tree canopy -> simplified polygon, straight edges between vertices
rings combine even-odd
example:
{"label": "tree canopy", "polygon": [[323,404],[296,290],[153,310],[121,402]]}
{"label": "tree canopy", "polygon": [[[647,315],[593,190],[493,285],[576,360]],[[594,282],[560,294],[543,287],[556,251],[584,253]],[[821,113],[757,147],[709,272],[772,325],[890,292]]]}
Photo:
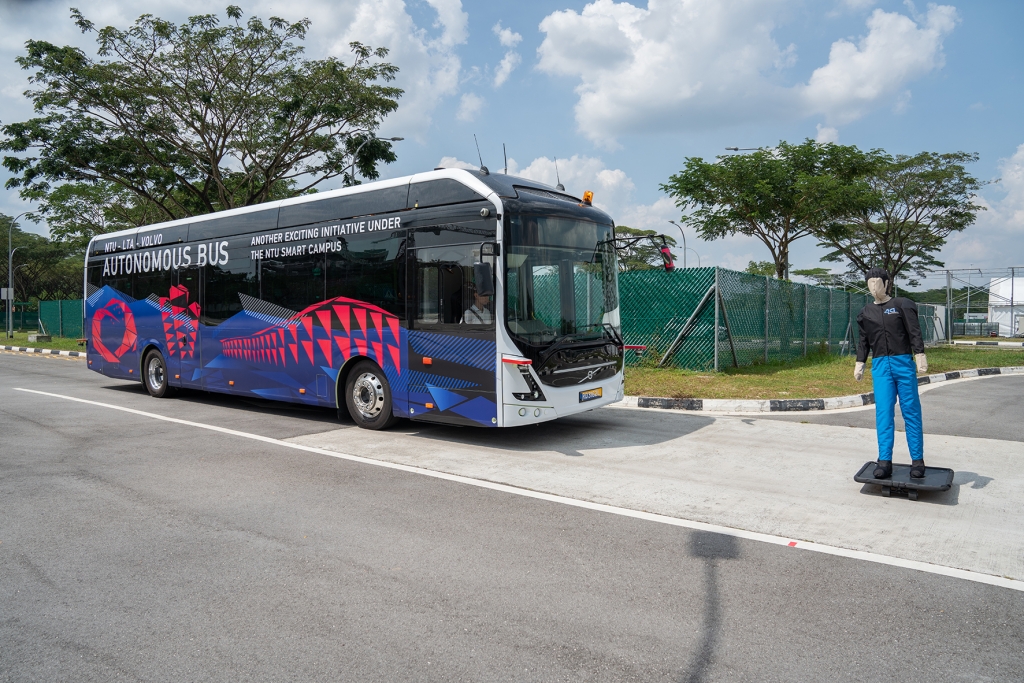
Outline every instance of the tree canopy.
{"label": "tree canopy", "polygon": [[[40,235],[22,230],[16,223],[11,232],[12,246],[17,249],[13,257],[14,274],[13,282],[16,301],[26,301],[30,299],[81,298],[83,278],[83,252],[76,244],[51,240]],[[8,229],[11,225],[11,217],[0,213],[0,233],[6,250]],[[3,287],[7,286],[8,261],[5,255],[0,261],[0,281]]]}
{"label": "tree canopy", "polygon": [[976,192],[984,185],[966,171],[964,164],[977,161],[978,154],[959,152],[944,154],[924,152],[913,156],[876,153],[864,178],[870,189],[869,199],[857,210],[826,227],[819,235],[821,246],[832,249],[822,260],[848,263],[851,270],[861,274],[873,267],[880,267],[891,273],[890,288],[897,278],[905,278],[912,287],[919,283],[914,276],[923,276],[927,270],[944,265],[935,257],[950,234],[962,231],[975,222],[977,212],[985,208],[974,203]]}
{"label": "tree canopy", "polygon": [[[632,228],[625,226],[615,226],[616,237],[649,237],[653,239],[642,239],[617,249],[617,258],[620,271],[643,270],[649,270],[662,267],[663,263],[661,252],[661,235],[654,230],[644,230]],[[671,248],[677,245],[676,241],[670,236],[665,236],[666,244]],[[673,252],[673,261],[676,256]]]}
{"label": "tree canopy", "polygon": [[744,272],[758,276],[769,276],[776,275],[776,264],[770,261],[750,261]]}
{"label": "tree canopy", "polygon": [[[0,149],[9,153],[2,162],[14,175],[6,186],[19,188],[22,197],[39,203],[39,215],[50,220],[56,237],[83,238],[93,232],[202,214],[308,193],[328,179],[340,177],[346,184],[356,183],[354,169],[366,178],[378,178],[377,163],[396,160],[389,143],[372,138],[385,115],[396,110],[402,91],[389,85],[398,68],[384,61],[388,51],[353,42],[350,63],[331,57],[318,60],[304,59],[302,46],[310,21],[290,23],[273,16],[266,22],[254,16],[243,23],[241,10],[231,5],[225,25],[213,14],[193,16],[179,25],[145,14],[126,30],[110,26],[99,29],[75,8],[71,16],[81,32],[97,34],[97,59],[77,48],[30,40],[17,64],[32,72],[29,96],[37,117],[0,127]],[[352,156],[365,141],[357,159]]]}
{"label": "tree canopy", "polygon": [[676,199],[676,205],[688,213],[682,217],[706,241],[738,234],[756,237],[769,249],[778,279],[788,278],[790,247],[795,240],[817,233],[841,217],[849,215],[865,201],[870,189],[861,178],[871,163],[871,155],[851,146],[818,143],[809,139],[798,145],[782,142],[773,148],[763,148],[749,154],[719,156],[713,164],[698,157],[687,157],[682,171],[673,175],[660,188]]}

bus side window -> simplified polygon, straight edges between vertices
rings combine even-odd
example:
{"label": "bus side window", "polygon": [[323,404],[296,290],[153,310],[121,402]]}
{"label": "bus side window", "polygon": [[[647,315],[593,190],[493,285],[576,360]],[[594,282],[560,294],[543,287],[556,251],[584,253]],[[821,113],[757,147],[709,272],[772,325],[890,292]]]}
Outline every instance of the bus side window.
{"label": "bus side window", "polygon": [[87,266],[87,286],[86,297],[90,297],[104,285],[101,278],[103,267],[102,260],[94,260]]}
{"label": "bus side window", "polygon": [[167,297],[170,295],[170,289],[173,283],[174,274],[172,270],[152,270],[148,273],[144,272],[135,275],[135,279],[133,289],[135,298],[140,299]]}
{"label": "bus side window", "polygon": [[440,275],[439,268],[434,265],[417,264],[417,293],[418,291],[416,314],[416,322],[423,324],[436,324],[441,321],[439,315],[440,307],[439,285]]}
{"label": "bus side window", "polygon": [[389,233],[351,236],[337,238],[344,248],[327,254],[327,274],[326,291],[328,299],[342,296],[379,307],[395,315],[401,320],[406,320],[404,292],[406,230],[397,230]]}
{"label": "bus side window", "polygon": [[243,310],[239,293],[259,298],[259,285],[257,269],[257,263],[251,260],[248,246],[243,244],[241,248],[227,250],[228,259],[226,264],[208,265],[203,267],[204,302],[201,311],[201,323],[208,326],[215,326]]}
{"label": "bus side window", "polygon": [[493,283],[478,289],[475,279],[480,263],[479,244],[419,249],[413,251],[416,271],[416,323],[425,326],[437,325],[452,328],[479,328],[493,326]]}
{"label": "bus side window", "polygon": [[324,266],[325,260],[322,254],[283,257],[259,260],[259,275],[260,299],[295,312],[325,300],[325,281]]}

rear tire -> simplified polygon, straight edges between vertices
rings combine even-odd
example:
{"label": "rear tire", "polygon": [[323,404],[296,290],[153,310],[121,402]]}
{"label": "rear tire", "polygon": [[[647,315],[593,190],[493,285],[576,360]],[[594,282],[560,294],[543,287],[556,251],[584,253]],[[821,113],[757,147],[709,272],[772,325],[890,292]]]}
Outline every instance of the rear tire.
{"label": "rear tire", "polygon": [[170,397],[174,392],[174,388],[169,385],[169,376],[167,370],[167,366],[162,353],[154,349],[147,353],[143,362],[142,380],[149,394],[154,397],[159,398]]}
{"label": "rear tire", "polygon": [[347,375],[344,391],[344,399],[350,415],[359,427],[374,430],[386,429],[394,424],[398,418],[394,416],[391,388],[383,371],[375,362],[364,360],[358,362]]}

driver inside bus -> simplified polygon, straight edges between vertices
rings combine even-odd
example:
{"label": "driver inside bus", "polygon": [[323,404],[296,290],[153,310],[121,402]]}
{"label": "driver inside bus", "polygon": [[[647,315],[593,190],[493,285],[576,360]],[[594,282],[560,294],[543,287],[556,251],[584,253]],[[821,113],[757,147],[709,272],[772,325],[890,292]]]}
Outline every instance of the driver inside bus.
{"label": "driver inside bus", "polygon": [[491,296],[480,294],[474,286],[470,285],[473,293],[473,304],[464,312],[462,323],[469,325],[485,325],[493,323],[493,315],[490,309]]}

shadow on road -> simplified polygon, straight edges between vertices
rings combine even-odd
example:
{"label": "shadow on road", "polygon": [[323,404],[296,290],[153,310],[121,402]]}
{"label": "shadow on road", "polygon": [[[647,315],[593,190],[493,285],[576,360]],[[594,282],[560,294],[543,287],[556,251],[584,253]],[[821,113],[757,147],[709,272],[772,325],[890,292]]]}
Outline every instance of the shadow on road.
{"label": "shadow on road", "polygon": [[[632,446],[654,445],[692,433],[713,423],[716,418],[697,415],[654,414],[643,411],[626,411],[611,409],[599,409],[590,412],[539,424],[499,430],[484,428],[450,426],[403,419],[389,431],[414,437],[449,443],[459,443],[482,448],[494,448],[525,452],[544,451],[555,452],[572,457],[582,457],[585,451]],[[340,419],[334,409],[187,389],[182,389],[175,396],[175,400],[199,406],[211,406],[284,417],[323,425],[322,431],[356,426],[347,415]],[[107,384],[104,389],[128,394],[147,395],[141,383]]]}
{"label": "shadow on road", "polygon": [[[926,491],[920,492],[918,502],[949,506],[958,505],[960,488],[969,484],[972,489],[982,489],[995,479],[973,472],[959,471],[954,473],[954,478],[950,489],[944,492]],[[882,497],[882,487],[875,484],[864,484],[860,493]],[[901,494],[894,494],[893,497],[906,497]]]}
{"label": "shadow on road", "polygon": [[719,560],[737,559],[739,555],[738,545],[734,537],[710,532],[694,531],[690,538],[690,555],[703,560],[704,570],[705,596],[702,632],[698,648],[680,680],[684,683],[700,683],[705,680],[712,665],[722,626],[722,614],[717,574]]}
{"label": "shadow on road", "polygon": [[592,412],[558,419],[554,421],[502,430],[465,428],[407,422],[399,428],[406,433],[423,438],[482,447],[525,452],[550,451],[573,457],[583,457],[584,451],[660,444],[697,431],[713,423],[716,418],[693,415],[652,415],[645,412],[610,409],[599,409]]}
{"label": "shadow on road", "polygon": [[[345,423],[352,424],[351,420],[346,418],[345,422],[339,422],[336,411],[332,409],[280,401],[274,401],[209,392],[193,389],[178,389],[172,400],[191,404],[213,406],[258,413],[287,415],[288,417],[317,422],[330,423],[335,426]],[[141,383],[105,385],[101,388],[128,394],[147,396],[147,392]]]}

